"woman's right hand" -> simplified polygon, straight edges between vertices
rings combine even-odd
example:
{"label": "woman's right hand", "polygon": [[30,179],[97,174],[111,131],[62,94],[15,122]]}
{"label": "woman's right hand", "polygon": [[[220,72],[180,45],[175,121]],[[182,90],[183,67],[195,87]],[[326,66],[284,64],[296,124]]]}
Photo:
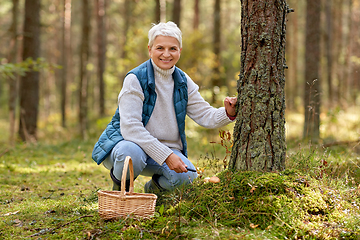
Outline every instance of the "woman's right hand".
{"label": "woman's right hand", "polygon": [[173,170],[178,173],[187,172],[187,165],[182,161],[180,157],[173,153],[169,155],[165,161],[165,162],[171,170]]}

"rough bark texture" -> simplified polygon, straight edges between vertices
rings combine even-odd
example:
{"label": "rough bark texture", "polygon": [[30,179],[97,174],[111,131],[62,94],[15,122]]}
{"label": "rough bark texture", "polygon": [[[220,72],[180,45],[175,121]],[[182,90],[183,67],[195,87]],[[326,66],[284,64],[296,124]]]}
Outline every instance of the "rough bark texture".
{"label": "rough bark texture", "polygon": [[305,110],[304,129],[303,134],[304,138],[312,140],[312,142],[317,142],[320,136],[320,91],[319,67],[320,61],[320,40],[321,36],[320,29],[320,0],[307,0],[306,37],[305,43],[306,47],[305,58],[305,87],[304,106]]}
{"label": "rough bark texture", "polygon": [[[20,79],[20,116],[19,135],[23,141],[31,141],[36,139],[38,113],[39,95],[39,71],[30,71]],[[31,58],[35,61],[40,55],[40,0],[26,0],[25,3],[24,31],[23,44],[23,59]]]}
{"label": "rough bark texture", "polygon": [[285,44],[286,16],[288,8],[285,0],[258,1],[250,0],[242,0],[241,28],[242,47],[241,56],[241,69],[238,82],[238,115],[234,130],[234,144],[230,161],[229,167],[236,170],[269,171],[283,170],[285,166],[286,143],[285,142],[285,98],[284,94],[285,82],[284,72],[285,58]]}

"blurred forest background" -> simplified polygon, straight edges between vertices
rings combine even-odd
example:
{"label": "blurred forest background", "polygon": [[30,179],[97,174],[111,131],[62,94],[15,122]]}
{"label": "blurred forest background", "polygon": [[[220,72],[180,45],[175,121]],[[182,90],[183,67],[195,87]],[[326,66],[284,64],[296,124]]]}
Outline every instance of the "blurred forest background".
{"label": "blurred forest background", "polygon": [[[0,126],[2,133],[2,140],[12,143],[17,139],[30,141],[43,138],[37,129],[51,129],[57,133],[69,128],[76,129],[71,135],[86,138],[93,133],[96,137],[106,125],[116,108],[118,94],[121,89],[123,78],[127,72],[148,59],[147,34],[152,23],[171,20],[177,23],[183,32],[183,49],[181,58],[177,66],[186,72],[200,87],[204,98],[216,106],[221,106],[223,97],[237,95],[237,81],[240,68],[241,38],[240,28],[241,4],[240,0],[114,0],[110,1],[102,0],[91,1],[87,0],[44,0],[40,1],[0,0],[0,36],[1,40],[0,53]],[[321,108],[320,120],[329,115],[332,122],[337,120],[345,113],[355,114],[355,121],[359,121],[360,89],[360,0],[322,0],[320,13],[320,59],[318,79]],[[294,128],[302,127],[304,119],[305,103],[304,99],[306,86],[312,85],[314,79],[305,79],[306,1],[288,0],[288,6],[295,11],[288,14],[286,48],[287,69],[286,74],[286,96],[287,114],[298,117],[294,122],[291,116],[287,119],[294,124]],[[38,43],[27,44],[26,26],[38,30]],[[352,135],[339,140],[356,141],[360,134],[357,123]],[[37,116],[32,123],[31,116],[21,115],[21,108],[33,109],[32,116]],[[35,97],[23,103],[20,99],[30,93]],[[36,51],[33,60],[27,58],[30,51]],[[294,137],[302,138],[303,134],[298,132]],[[95,121],[99,128],[96,133],[94,126]],[[329,130],[320,128],[322,134]],[[31,76],[35,69],[39,73]]]}

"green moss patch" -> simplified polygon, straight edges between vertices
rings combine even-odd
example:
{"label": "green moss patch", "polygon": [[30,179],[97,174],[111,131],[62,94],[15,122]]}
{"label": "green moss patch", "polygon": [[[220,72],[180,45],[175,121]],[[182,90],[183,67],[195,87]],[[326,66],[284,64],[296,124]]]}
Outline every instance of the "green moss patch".
{"label": "green moss patch", "polygon": [[200,179],[188,187],[176,193],[170,194],[164,202],[172,202],[168,199],[178,199],[177,209],[173,207],[168,208],[168,214],[177,213],[189,221],[206,222],[215,227],[228,227],[246,229],[257,231],[271,231],[273,236],[279,236],[303,237],[308,236],[323,239],[335,239],[339,238],[350,239],[356,239],[360,232],[359,222],[360,189],[352,188],[345,188],[341,190],[330,189],[319,180],[310,177],[297,171],[288,170],[280,173],[240,172],[224,171],[218,175],[221,180],[219,184],[206,183]]}

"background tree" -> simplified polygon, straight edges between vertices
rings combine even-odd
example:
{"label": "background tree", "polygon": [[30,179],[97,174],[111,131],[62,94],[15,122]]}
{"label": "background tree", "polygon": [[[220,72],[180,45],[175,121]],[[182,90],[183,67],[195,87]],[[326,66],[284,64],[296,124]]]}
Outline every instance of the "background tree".
{"label": "background tree", "polygon": [[320,97],[321,97],[319,73],[320,55],[320,0],[307,0],[306,17],[306,40],[305,44],[306,48],[305,57],[305,80],[304,109],[305,113],[303,135],[305,139],[310,139],[316,143],[320,136]]}
{"label": "background tree", "polygon": [[193,29],[196,30],[199,28],[200,14],[200,0],[194,0],[194,14],[193,25]]}
{"label": "background tree", "polygon": [[221,78],[221,62],[220,64],[221,58],[220,56],[221,52],[221,1],[219,0],[215,0],[214,5],[214,19],[213,40],[213,47],[214,59],[212,73],[212,85],[213,89],[212,98],[212,102],[215,103],[216,101],[217,92],[214,90],[218,88],[218,87],[222,85]]}
{"label": "background tree", "polygon": [[[61,36],[64,27],[63,6],[64,0],[49,1],[45,0],[40,2],[42,7],[41,56],[46,64],[61,64],[63,69],[54,72],[41,70],[39,77],[39,105],[38,110],[40,134],[38,138],[44,136],[43,131],[53,126],[60,130],[65,112],[68,131],[73,127],[80,130],[78,114],[79,103],[80,65],[79,55],[82,43],[82,13],[82,1],[66,0],[66,22],[65,39]],[[235,0],[220,1],[222,14],[220,14],[221,28],[220,34],[214,33],[215,19],[216,15],[214,10],[216,1],[181,0],[182,17],[191,21],[181,21],[181,28],[184,36],[182,56],[178,64],[200,87],[202,94],[207,101],[212,101],[214,86],[213,82],[215,61],[214,52],[214,38],[221,36],[220,52],[216,57],[221,59],[219,66],[222,81],[215,84],[216,96],[219,100],[226,95],[235,95],[237,78],[240,71],[239,65],[241,40],[239,33],[240,18],[239,13],[241,1]],[[320,97],[322,105],[321,112],[325,124],[330,115],[335,119],[339,113],[348,109],[352,115],[359,105],[359,50],[359,0],[331,0],[331,9],[332,25],[331,29],[332,43],[326,47],[326,35],[329,24],[326,20],[326,1],[321,1],[323,6],[320,10],[321,24],[319,75],[325,81],[320,81]],[[116,103],[124,76],[129,70],[148,59],[147,44],[147,32],[154,20],[156,9],[161,10],[160,21],[167,21],[166,14],[172,19],[173,1],[160,0],[128,1],[107,1],[106,36],[107,40],[104,78],[107,107],[106,112],[113,112],[112,107]],[[296,119],[296,126],[290,125],[290,129],[297,128],[296,135],[292,135],[287,139],[303,139],[304,125],[305,83],[312,81],[305,78],[305,50],[306,1],[287,0],[290,7],[295,9],[295,13],[290,15],[288,20],[286,65],[290,68],[286,71],[286,103],[290,121]],[[22,33],[18,33],[19,55],[16,63],[9,53],[9,45],[14,37],[9,31],[12,27],[12,14],[13,0],[2,0],[0,14],[0,36],[4,43],[0,48],[0,74],[4,74],[8,63],[18,64],[16,68],[23,68],[21,60]],[[89,56],[86,69],[88,74],[88,100],[89,104],[87,117],[91,123],[96,122],[100,128],[102,118],[98,108],[99,100],[97,70],[100,59],[96,53]],[[0,120],[6,127],[8,133],[10,128],[9,121],[10,111],[8,104],[12,96],[7,89],[8,84],[7,77],[0,79]],[[22,29],[25,1],[19,1],[18,29]],[[89,35],[89,49],[97,53],[96,31]],[[95,9],[91,14],[89,23],[91,27],[97,29]],[[15,111],[15,132],[19,130],[19,111]],[[330,74],[328,64],[327,50],[333,57]],[[331,76],[333,96],[330,98],[330,89],[327,79]],[[89,134],[94,134],[97,128],[91,127]],[[222,105],[221,100],[214,103],[217,107]],[[193,23],[198,17],[198,23]],[[326,135],[321,132],[321,138]],[[202,11],[199,15],[197,8]],[[330,137],[323,141],[330,141]],[[132,7],[125,8],[126,4]],[[66,76],[61,74],[66,72]]]}
{"label": "background tree", "polygon": [[[20,110],[19,133],[20,136],[23,141],[32,141],[36,140],[38,112],[39,98],[39,71],[33,69],[20,79]],[[32,58],[34,62],[35,60],[40,57],[40,0],[25,0],[24,32],[23,39],[23,51],[22,58],[24,59]]]}
{"label": "background tree", "polygon": [[121,57],[125,59],[127,58],[127,50],[125,46],[127,45],[128,37],[128,31],[132,24],[132,19],[133,15],[132,15],[134,4],[135,4],[133,0],[124,1],[123,13],[124,19],[124,20],[122,41],[122,52]]}
{"label": "background tree", "polygon": [[[9,141],[12,146],[14,144],[15,134],[15,129],[16,109],[16,105],[18,86],[18,75],[14,75],[12,78],[8,78],[9,86],[9,99],[8,103],[9,111],[9,127],[10,125],[9,134]],[[13,4],[12,9],[12,23],[10,27],[10,32],[12,36],[10,48],[10,54],[9,59],[8,57],[9,62],[16,63],[18,59],[18,24],[19,0],[13,0],[12,3]]]}
{"label": "background tree", "polygon": [[352,17],[351,45],[352,45],[351,51],[353,55],[351,57],[351,79],[349,85],[351,90],[350,91],[351,98],[350,99],[351,102],[356,105],[358,102],[359,93],[360,89],[360,42],[359,38],[360,32],[359,25],[360,27],[360,2],[354,0],[353,4]]}
{"label": "background tree", "polygon": [[155,12],[155,19],[154,17],[156,24],[158,21],[159,23],[161,18],[160,5],[160,0],[155,0],[155,9],[154,14]]}
{"label": "background tree", "polygon": [[344,13],[348,13],[349,14],[344,16],[347,31],[345,31],[346,34],[344,38],[344,51],[345,57],[344,55],[343,74],[343,79],[344,85],[343,89],[342,102],[347,103],[345,104],[341,104],[347,106],[349,102],[350,96],[350,90],[349,92],[351,78],[350,75],[351,65],[350,61],[351,55],[351,43],[352,37],[350,33],[349,33],[352,29],[352,14],[353,10],[352,3],[353,5],[353,0],[349,0],[345,2],[345,7],[344,5],[345,10]]}
{"label": "background tree", "polygon": [[325,47],[327,62],[327,69],[326,67],[327,72],[327,76],[328,96],[328,104],[332,106],[333,96],[333,86],[332,88],[333,82],[333,73],[332,75],[333,66],[332,68],[333,62],[333,32],[332,21],[333,17],[332,10],[332,1],[334,0],[329,0],[325,1],[325,9],[326,21],[327,25],[325,30],[326,32],[325,43]]}
{"label": "background tree", "polygon": [[298,82],[299,84],[298,67],[298,63],[297,59],[299,58],[298,50],[299,51],[298,17],[297,15],[300,11],[298,7],[298,1],[292,0],[288,0],[287,2],[292,9],[296,9],[295,12],[288,16],[287,28],[286,43],[286,61],[289,68],[286,72],[285,70],[286,82],[285,86],[286,90],[285,98],[286,96],[286,109],[292,111],[296,111],[297,107],[297,103],[296,98],[297,100],[299,96],[298,92],[299,92]]}
{"label": "background tree", "polygon": [[172,20],[175,24],[176,23],[179,28],[181,27],[180,22],[181,24],[181,0],[174,0],[173,3]]}
{"label": "background tree", "polygon": [[285,53],[285,40],[287,5],[285,0],[258,1],[252,0],[243,0],[241,5],[242,9],[241,14],[241,37],[242,41],[241,54],[241,64],[240,77],[238,81],[238,115],[234,130],[234,144],[229,165],[231,169],[243,170],[270,171],[283,170],[285,166],[286,145],[285,140],[285,80],[284,75]]}
{"label": "background tree", "polygon": [[96,3],[97,9],[96,7],[97,19],[97,74],[99,89],[99,112],[100,116],[104,116],[105,114],[105,91],[104,74],[105,70],[106,52],[106,34],[105,25],[106,1],[104,0],[97,0]]}
{"label": "background tree", "polygon": [[62,46],[61,57],[61,63],[62,67],[61,76],[61,107],[60,105],[61,111],[62,127],[66,127],[66,116],[67,96],[68,80],[69,75],[68,66],[70,65],[72,56],[71,55],[71,48],[70,44],[71,34],[71,0],[63,0],[63,8],[62,31],[62,41],[61,48]]}
{"label": "background tree", "polygon": [[80,63],[80,68],[79,75],[80,73],[79,94],[79,115],[80,131],[82,138],[85,138],[87,134],[87,126],[88,118],[87,120],[88,108],[88,91],[89,77],[87,67],[89,62],[90,46],[89,47],[90,41],[90,8],[88,0],[82,0],[82,36],[81,40]]}

